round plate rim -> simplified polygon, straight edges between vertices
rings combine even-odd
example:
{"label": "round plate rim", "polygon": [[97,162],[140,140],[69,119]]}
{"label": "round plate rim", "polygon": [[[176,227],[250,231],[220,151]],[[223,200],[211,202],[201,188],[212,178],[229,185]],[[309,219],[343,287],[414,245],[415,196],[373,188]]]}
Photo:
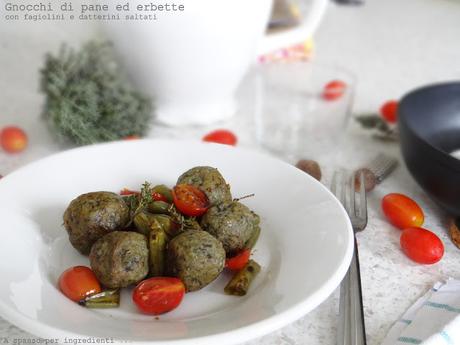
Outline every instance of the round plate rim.
{"label": "round plate rim", "polygon": [[[345,275],[351,262],[354,246],[352,225],[344,208],[338,199],[321,183],[306,173],[306,178],[319,185],[322,191],[326,193],[340,210],[346,221],[344,225],[347,229],[347,246],[344,258],[334,274],[326,281],[322,287],[306,299],[292,307],[280,313],[261,320],[244,327],[228,331],[205,336],[167,340],[155,340],[143,341],[125,339],[131,342],[141,345],[154,344],[183,345],[190,345],[198,342],[202,345],[215,345],[217,340],[222,345],[234,344],[236,338],[238,343],[244,341],[248,341],[279,329],[297,320],[311,311],[324,301],[337,287]],[[65,150],[34,161],[23,166],[2,178],[0,183],[4,183],[11,177],[33,168],[38,165],[76,151],[95,150],[108,146],[125,145],[135,145],[140,142],[151,143],[170,143],[188,145],[210,145],[222,150],[237,150],[255,155],[283,165],[288,168],[297,170],[297,168],[268,154],[248,148],[233,147],[212,143],[205,143],[188,140],[154,139],[141,139],[133,141],[121,141],[88,145]],[[88,338],[88,335],[65,331],[36,320],[31,320],[8,306],[0,299],[0,315],[7,321],[28,332],[41,337],[52,339],[58,337],[84,338]]]}

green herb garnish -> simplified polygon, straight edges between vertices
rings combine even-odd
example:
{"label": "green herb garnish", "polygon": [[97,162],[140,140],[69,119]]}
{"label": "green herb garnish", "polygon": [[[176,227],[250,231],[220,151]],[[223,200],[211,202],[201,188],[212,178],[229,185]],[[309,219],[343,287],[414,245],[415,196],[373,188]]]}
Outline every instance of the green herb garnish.
{"label": "green herb garnish", "polygon": [[382,117],[376,114],[367,114],[363,115],[355,116],[355,120],[360,124],[362,128],[370,130],[374,130],[375,132],[373,136],[377,139],[384,141],[388,141],[390,142],[394,141],[398,141],[399,138],[398,134],[397,127],[393,127],[388,124]]}
{"label": "green herb garnish", "polygon": [[143,182],[141,190],[139,194],[133,194],[123,197],[128,206],[130,210],[130,220],[127,225],[128,227],[132,223],[136,215],[143,211],[153,200],[151,184],[147,182]]}
{"label": "green herb garnish", "polygon": [[121,139],[130,136],[144,136],[148,130],[152,111],[152,103],[150,99],[133,88],[123,74],[116,60],[110,44],[90,41],[77,51],[63,44],[56,57],[50,54],[46,56],[45,64],[41,72],[41,90],[46,94],[46,102],[43,112],[43,116],[56,136],[62,140],[82,145]]}

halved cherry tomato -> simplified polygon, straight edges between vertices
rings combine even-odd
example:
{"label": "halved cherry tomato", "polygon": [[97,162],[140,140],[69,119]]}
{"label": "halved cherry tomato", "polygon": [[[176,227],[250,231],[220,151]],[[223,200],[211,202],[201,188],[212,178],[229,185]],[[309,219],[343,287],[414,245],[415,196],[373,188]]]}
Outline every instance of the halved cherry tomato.
{"label": "halved cherry tomato", "polygon": [[341,97],[342,97],[345,92],[347,87],[346,83],[340,80],[333,80],[329,82],[324,86],[322,97],[326,100],[330,101],[335,100]]}
{"label": "halved cherry tomato", "polygon": [[[152,199],[155,201],[161,201],[168,202],[168,199],[163,195],[157,192],[152,192]],[[125,188],[120,191],[120,195],[123,196],[136,195],[141,194],[137,191],[133,191],[126,188]]]}
{"label": "halved cherry tomato", "polygon": [[421,208],[415,201],[408,197],[402,194],[395,193],[391,193],[382,198],[382,208],[384,213],[391,223],[395,226],[401,229],[412,227],[419,227],[423,225],[424,219],[424,214]]}
{"label": "halved cherry tomato", "polygon": [[171,277],[153,277],[145,280],[139,283],[134,290],[132,298],[134,302],[141,311],[145,313],[156,315],[162,314],[170,311],[176,308],[181,302],[185,293],[185,286],[180,279]]}
{"label": "halved cherry tomato", "polygon": [[397,118],[398,102],[395,100],[391,100],[386,102],[382,105],[380,109],[380,113],[383,118],[390,123],[395,123],[397,122]]}
{"label": "halved cherry tomato", "polygon": [[211,142],[229,145],[235,146],[237,142],[237,138],[235,134],[232,132],[228,130],[224,129],[219,129],[210,132],[203,137],[202,140],[206,142]]}
{"label": "halved cherry tomato", "polygon": [[174,204],[179,211],[183,214],[189,216],[201,216],[206,212],[210,205],[209,201],[205,193],[196,187],[192,185],[184,184],[179,184],[174,187],[172,191]]}
{"label": "halved cherry tomato", "polygon": [[139,192],[137,191],[133,191],[126,188],[125,188],[121,190],[119,194],[122,196],[126,196],[135,194],[139,194]]}
{"label": "halved cherry tomato", "polygon": [[75,266],[64,271],[61,275],[58,282],[60,290],[70,299],[77,302],[83,299],[87,296],[92,294],[101,292],[101,286],[94,273],[90,268],[83,266]]}
{"label": "halved cherry tomato", "polygon": [[226,259],[225,267],[229,269],[235,271],[239,271],[248,263],[251,252],[249,249],[244,249],[244,250],[237,254],[237,255],[230,258]]}
{"label": "halved cherry tomato", "polygon": [[409,258],[416,262],[424,264],[432,264],[438,262],[442,257],[444,253],[444,245],[437,235],[430,231],[419,227],[412,227],[403,230],[400,239],[400,244],[403,251]]}

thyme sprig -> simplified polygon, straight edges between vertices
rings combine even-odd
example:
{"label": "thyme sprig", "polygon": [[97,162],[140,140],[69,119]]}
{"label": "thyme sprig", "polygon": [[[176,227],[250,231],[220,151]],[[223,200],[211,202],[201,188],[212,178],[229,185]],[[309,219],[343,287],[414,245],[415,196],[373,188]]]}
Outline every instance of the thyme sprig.
{"label": "thyme sprig", "polygon": [[146,181],[142,185],[140,193],[127,196],[125,199],[130,209],[130,220],[128,224],[129,225],[131,224],[136,216],[146,208],[149,203],[153,202],[152,190],[153,190],[150,183]]}
{"label": "thyme sprig", "polygon": [[153,202],[152,189],[151,184],[148,182],[144,182],[142,185],[141,190],[139,196],[139,203],[135,211],[135,215],[137,214],[147,207],[149,203]]}
{"label": "thyme sprig", "polygon": [[187,229],[197,228],[196,227],[198,223],[197,222],[196,217],[187,216],[187,217],[180,213],[175,206],[173,202],[169,207],[168,212],[169,214],[175,223],[179,224],[180,228],[181,228],[181,232]]}
{"label": "thyme sprig", "polygon": [[237,198],[234,198],[233,201],[238,202],[244,199],[251,198],[255,196],[255,193],[250,193],[252,194],[245,195],[241,197]]}

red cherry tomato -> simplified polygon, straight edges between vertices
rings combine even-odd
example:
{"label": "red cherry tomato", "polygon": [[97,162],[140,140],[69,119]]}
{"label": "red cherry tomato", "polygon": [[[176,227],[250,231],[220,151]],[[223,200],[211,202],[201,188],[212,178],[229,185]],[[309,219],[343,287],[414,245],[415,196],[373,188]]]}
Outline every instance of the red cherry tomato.
{"label": "red cherry tomato", "polygon": [[189,216],[200,216],[204,214],[210,206],[209,201],[205,193],[196,187],[192,185],[184,184],[179,184],[174,187],[172,191],[174,204],[179,211],[183,214]]}
{"label": "red cherry tomato", "polygon": [[[168,202],[168,199],[163,195],[157,192],[152,192],[152,199],[155,201],[161,201]],[[136,195],[141,194],[137,191],[135,191],[125,188],[120,191],[120,195],[123,196]]]}
{"label": "red cherry tomato", "polygon": [[10,126],[2,129],[0,133],[0,145],[6,152],[11,153],[18,153],[22,151],[26,148],[28,143],[28,139],[26,133],[18,127]]}
{"label": "red cherry tomato", "polygon": [[94,273],[90,268],[83,266],[75,266],[64,271],[61,275],[58,282],[60,290],[70,299],[77,302],[83,299],[87,296],[92,294],[101,292],[101,286]]}
{"label": "red cherry tomato", "polygon": [[136,135],[130,135],[123,138],[123,139],[128,141],[132,140],[136,140],[140,139],[140,136]]}
{"label": "red cherry tomato", "polygon": [[327,83],[324,87],[322,96],[325,100],[330,101],[332,101],[338,99],[343,96],[345,92],[347,87],[346,83],[340,80],[334,80]]}
{"label": "red cherry tomato", "polygon": [[152,195],[153,200],[156,201],[162,201],[168,203],[168,199],[163,195],[162,194],[157,192],[153,192]]}
{"label": "red cherry tomato", "polygon": [[166,313],[176,308],[181,302],[185,293],[185,286],[180,279],[169,277],[155,277],[144,280],[137,285],[133,292],[133,301],[142,312],[155,315]]}
{"label": "red cherry tomato", "polygon": [[382,198],[382,208],[385,215],[388,219],[394,226],[398,228],[403,229],[410,227],[419,227],[423,225],[424,219],[424,214],[422,210],[418,204],[413,200],[406,196],[402,194],[395,193],[391,193]]}
{"label": "red cherry tomato", "polygon": [[381,115],[387,122],[391,123],[395,123],[397,122],[397,118],[398,102],[395,100],[391,100],[386,102],[381,106],[380,111]]}
{"label": "red cherry tomato", "polygon": [[126,196],[136,194],[136,195],[140,193],[137,191],[133,191],[126,188],[125,188],[121,190],[119,194],[123,196]]}
{"label": "red cherry tomato", "polygon": [[227,268],[234,271],[238,271],[242,269],[247,263],[249,261],[250,253],[251,253],[249,249],[246,249],[237,254],[237,255],[230,258],[226,259],[226,264],[225,264]]}
{"label": "red cherry tomato", "polygon": [[235,134],[232,132],[228,130],[224,129],[219,129],[210,132],[203,137],[202,140],[206,142],[211,142],[235,146],[237,142],[237,138]]}
{"label": "red cherry tomato", "polygon": [[400,239],[400,244],[403,251],[409,258],[416,262],[423,264],[432,264],[438,262],[442,257],[444,253],[444,245],[437,235],[430,231],[419,227],[412,227],[403,230]]}

